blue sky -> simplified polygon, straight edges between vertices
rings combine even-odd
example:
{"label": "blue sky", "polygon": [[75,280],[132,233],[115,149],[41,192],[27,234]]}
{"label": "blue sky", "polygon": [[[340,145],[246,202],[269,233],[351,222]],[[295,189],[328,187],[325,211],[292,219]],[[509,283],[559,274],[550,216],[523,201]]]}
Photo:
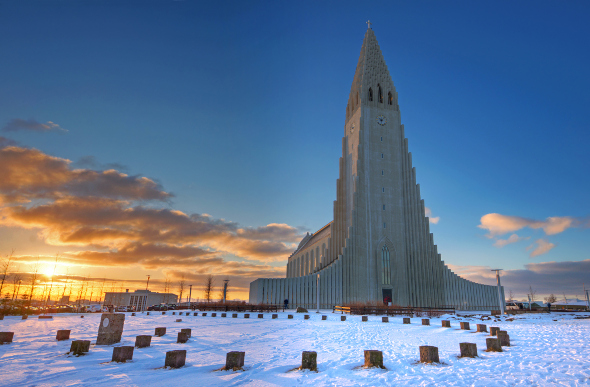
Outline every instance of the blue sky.
{"label": "blue sky", "polygon": [[[71,167],[98,170],[115,169],[132,177],[146,176],[175,197],[142,206],[202,214],[249,230],[275,223],[310,232],[331,221],[346,104],[367,21],[371,22],[399,95],[401,114],[425,204],[440,221],[430,227],[445,262],[459,266],[477,266],[457,270],[473,276],[491,266],[517,271],[542,262],[580,262],[587,260],[589,168],[588,113],[590,81],[590,5],[586,2],[465,2],[311,2],[69,1],[0,2],[0,136],[48,155],[72,161]],[[14,247],[24,257],[85,249],[79,244],[55,243],[38,234],[47,228],[5,222],[0,229],[0,254]],[[572,217],[574,225],[550,236],[539,228],[524,227],[489,239],[479,220],[490,212],[542,222],[551,217]],[[225,249],[221,255],[226,260],[264,265],[271,271],[285,266],[280,258],[257,261]],[[121,269],[121,277],[157,270],[138,262]],[[32,130],[18,121],[46,124],[49,120],[65,130]],[[530,258],[538,239],[555,245],[543,254]],[[507,239],[513,232],[523,239],[500,248],[493,245],[497,239]],[[120,248],[115,245],[99,245],[100,252]],[[288,247],[298,238],[291,236],[281,241]],[[91,269],[108,272],[111,266],[98,267]],[[195,280],[206,271],[194,271]],[[210,252],[221,251],[207,244]]]}

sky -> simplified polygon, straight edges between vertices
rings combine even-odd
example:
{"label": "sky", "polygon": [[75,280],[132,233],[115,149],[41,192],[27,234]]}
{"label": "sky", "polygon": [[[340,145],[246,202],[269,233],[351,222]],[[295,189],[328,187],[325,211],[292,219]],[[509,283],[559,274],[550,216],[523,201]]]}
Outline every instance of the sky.
{"label": "sky", "polygon": [[313,232],[332,220],[346,103],[369,18],[398,92],[401,115],[424,201],[429,210],[434,239],[445,263],[462,276],[486,284],[496,283],[491,268],[501,268],[506,292],[523,299],[531,286],[538,293],[582,297],[583,286],[590,286],[588,191],[590,187],[588,114],[590,81],[590,6],[589,2],[509,1],[316,2],[68,1],[0,1],[0,255],[6,257],[14,248],[15,268],[27,274],[40,261],[41,271],[59,280],[88,278],[140,289],[149,274],[153,290],[160,290],[167,276],[176,285],[183,277],[197,289],[211,273],[219,286],[226,277],[235,298],[247,298],[248,283],[259,277],[284,277],[286,260],[306,232]]}

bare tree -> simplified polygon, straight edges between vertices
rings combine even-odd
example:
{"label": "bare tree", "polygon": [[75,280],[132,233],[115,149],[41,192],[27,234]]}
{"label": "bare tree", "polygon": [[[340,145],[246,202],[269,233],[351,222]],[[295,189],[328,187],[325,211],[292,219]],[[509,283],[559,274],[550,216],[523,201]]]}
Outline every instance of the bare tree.
{"label": "bare tree", "polygon": [[15,250],[14,249],[5,257],[7,258],[1,258],[0,256],[0,275],[1,279],[0,286],[0,295],[2,292],[3,286],[11,267],[13,259],[13,255]]}
{"label": "bare tree", "polygon": [[171,282],[168,276],[168,274],[165,279],[164,290],[165,296],[164,296],[166,305],[169,301],[169,296],[170,286],[170,282]]}
{"label": "bare tree", "polygon": [[30,281],[31,287],[29,297],[28,296],[29,301],[32,301],[34,292],[39,275],[39,274],[40,263],[39,258],[39,256],[35,264],[33,265],[31,274],[30,275]]}
{"label": "bare tree", "polygon": [[531,304],[534,303],[534,300],[537,292],[531,287],[533,286],[529,286],[529,293],[531,300]]}
{"label": "bare tree", "polygon": [[184,291],[185,285],[185,277],[183,274],[179,283],[179,303],[183,302],[182,301],[182,296]]}
{"label": "bare tree", "polygon": [[210,302],[211,300],[213,289],[214,280],[212,275],[208,275],[205,280],[204,287],[204,297],[207,302]]}
{"label": "bare tree", "polygon": [[20,272],[20,267],[17,267],[15,271],[12,275],[13,292],[12,296],[12,300],[19,297],[18,296],[17,291],[17,287],[20,287],[20,284],[22,280],[22,276]]}
{"label": "bare tree", "polygon": [[511,302],[513,301],[514,295],[513,291],[511,290],[509,290],[509,300],[507,301]]}
{"label": "bare tree", "polygon": [[58,262],[59,258],[59,253],[56,254],[56,256],[53,271],[52,270],[51,282],[48,295],[46,302],[50,300],[51,298],[51,293],[53,288],[53,284],[54,280],[55,272]]}
{"label": "bare tree", "polygon": [[557,300],[555,295],[554,294],[550,294],[549,296],[544,298],[545,303],[555,303]]}

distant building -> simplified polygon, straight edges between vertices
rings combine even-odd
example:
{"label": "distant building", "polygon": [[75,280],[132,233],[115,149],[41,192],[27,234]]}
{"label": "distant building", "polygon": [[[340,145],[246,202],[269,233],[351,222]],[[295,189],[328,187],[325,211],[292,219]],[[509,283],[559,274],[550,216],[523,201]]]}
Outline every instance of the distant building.
{"label": "distant building", "polygon": [[137,290],[131,293],[127,290],[126,292],[106,292],[103,305],[124,306],[135,306],[136,310],[145,310],[148,306],[164,303],[176,303],[178,298],[177,295],[169,293],[164,293],[152,292],[148,290]]}
{"label": "distant building", "polygon": [[70,300],[70,296],[69,295],[67,296],[62,296],[60,300],[59,299],[59,304],[69,304]]}

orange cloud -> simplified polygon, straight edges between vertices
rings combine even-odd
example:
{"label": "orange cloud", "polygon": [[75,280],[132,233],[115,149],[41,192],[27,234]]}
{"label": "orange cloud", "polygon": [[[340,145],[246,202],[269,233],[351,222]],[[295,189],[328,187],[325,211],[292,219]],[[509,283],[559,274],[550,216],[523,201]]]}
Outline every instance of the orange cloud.
{"label": "orange cloud", "polygon": [[505,239],[498,239],[493,245],[499,248],[503,247],[509,244],[515,243],[520,241],[529,239],[529,237],[520,237],[516,234],[512,234],[509,238]]}
{"label": "orange cloud", "polygon": [[432,212],[430,208],[426,207],[425,208],[425,216],[428,217],[429,217],[429,222],[432,224],[436,224],[439,222],[440,218],[441,217],[432,217]]}
{"label": "orange cloud", "polygon": [[489,231],[488,237],[491,238],[511,232],[514,232],[526,227],[534,229],[543,229],[546,235],[552,235],[560,233],[571,227],[578,227],[582,225],[582,220],[571,217],[550,217],[543,221],[536,220],[520,217],[503,215],[495,213],[490,213],[481,217],[479,228],[484,229]]}
{"label": "orange cloud", "polygon": [[[555,247],[555,244],[549,242],[543,239],[538,239],[538,240],[534,242],[538,245],[537,246],[530,254],[530,258],[531,258],[544,254],[548,252]],[[533,248],[534,244],[530,246],[529,246],[528,250],[529,249]]]}

